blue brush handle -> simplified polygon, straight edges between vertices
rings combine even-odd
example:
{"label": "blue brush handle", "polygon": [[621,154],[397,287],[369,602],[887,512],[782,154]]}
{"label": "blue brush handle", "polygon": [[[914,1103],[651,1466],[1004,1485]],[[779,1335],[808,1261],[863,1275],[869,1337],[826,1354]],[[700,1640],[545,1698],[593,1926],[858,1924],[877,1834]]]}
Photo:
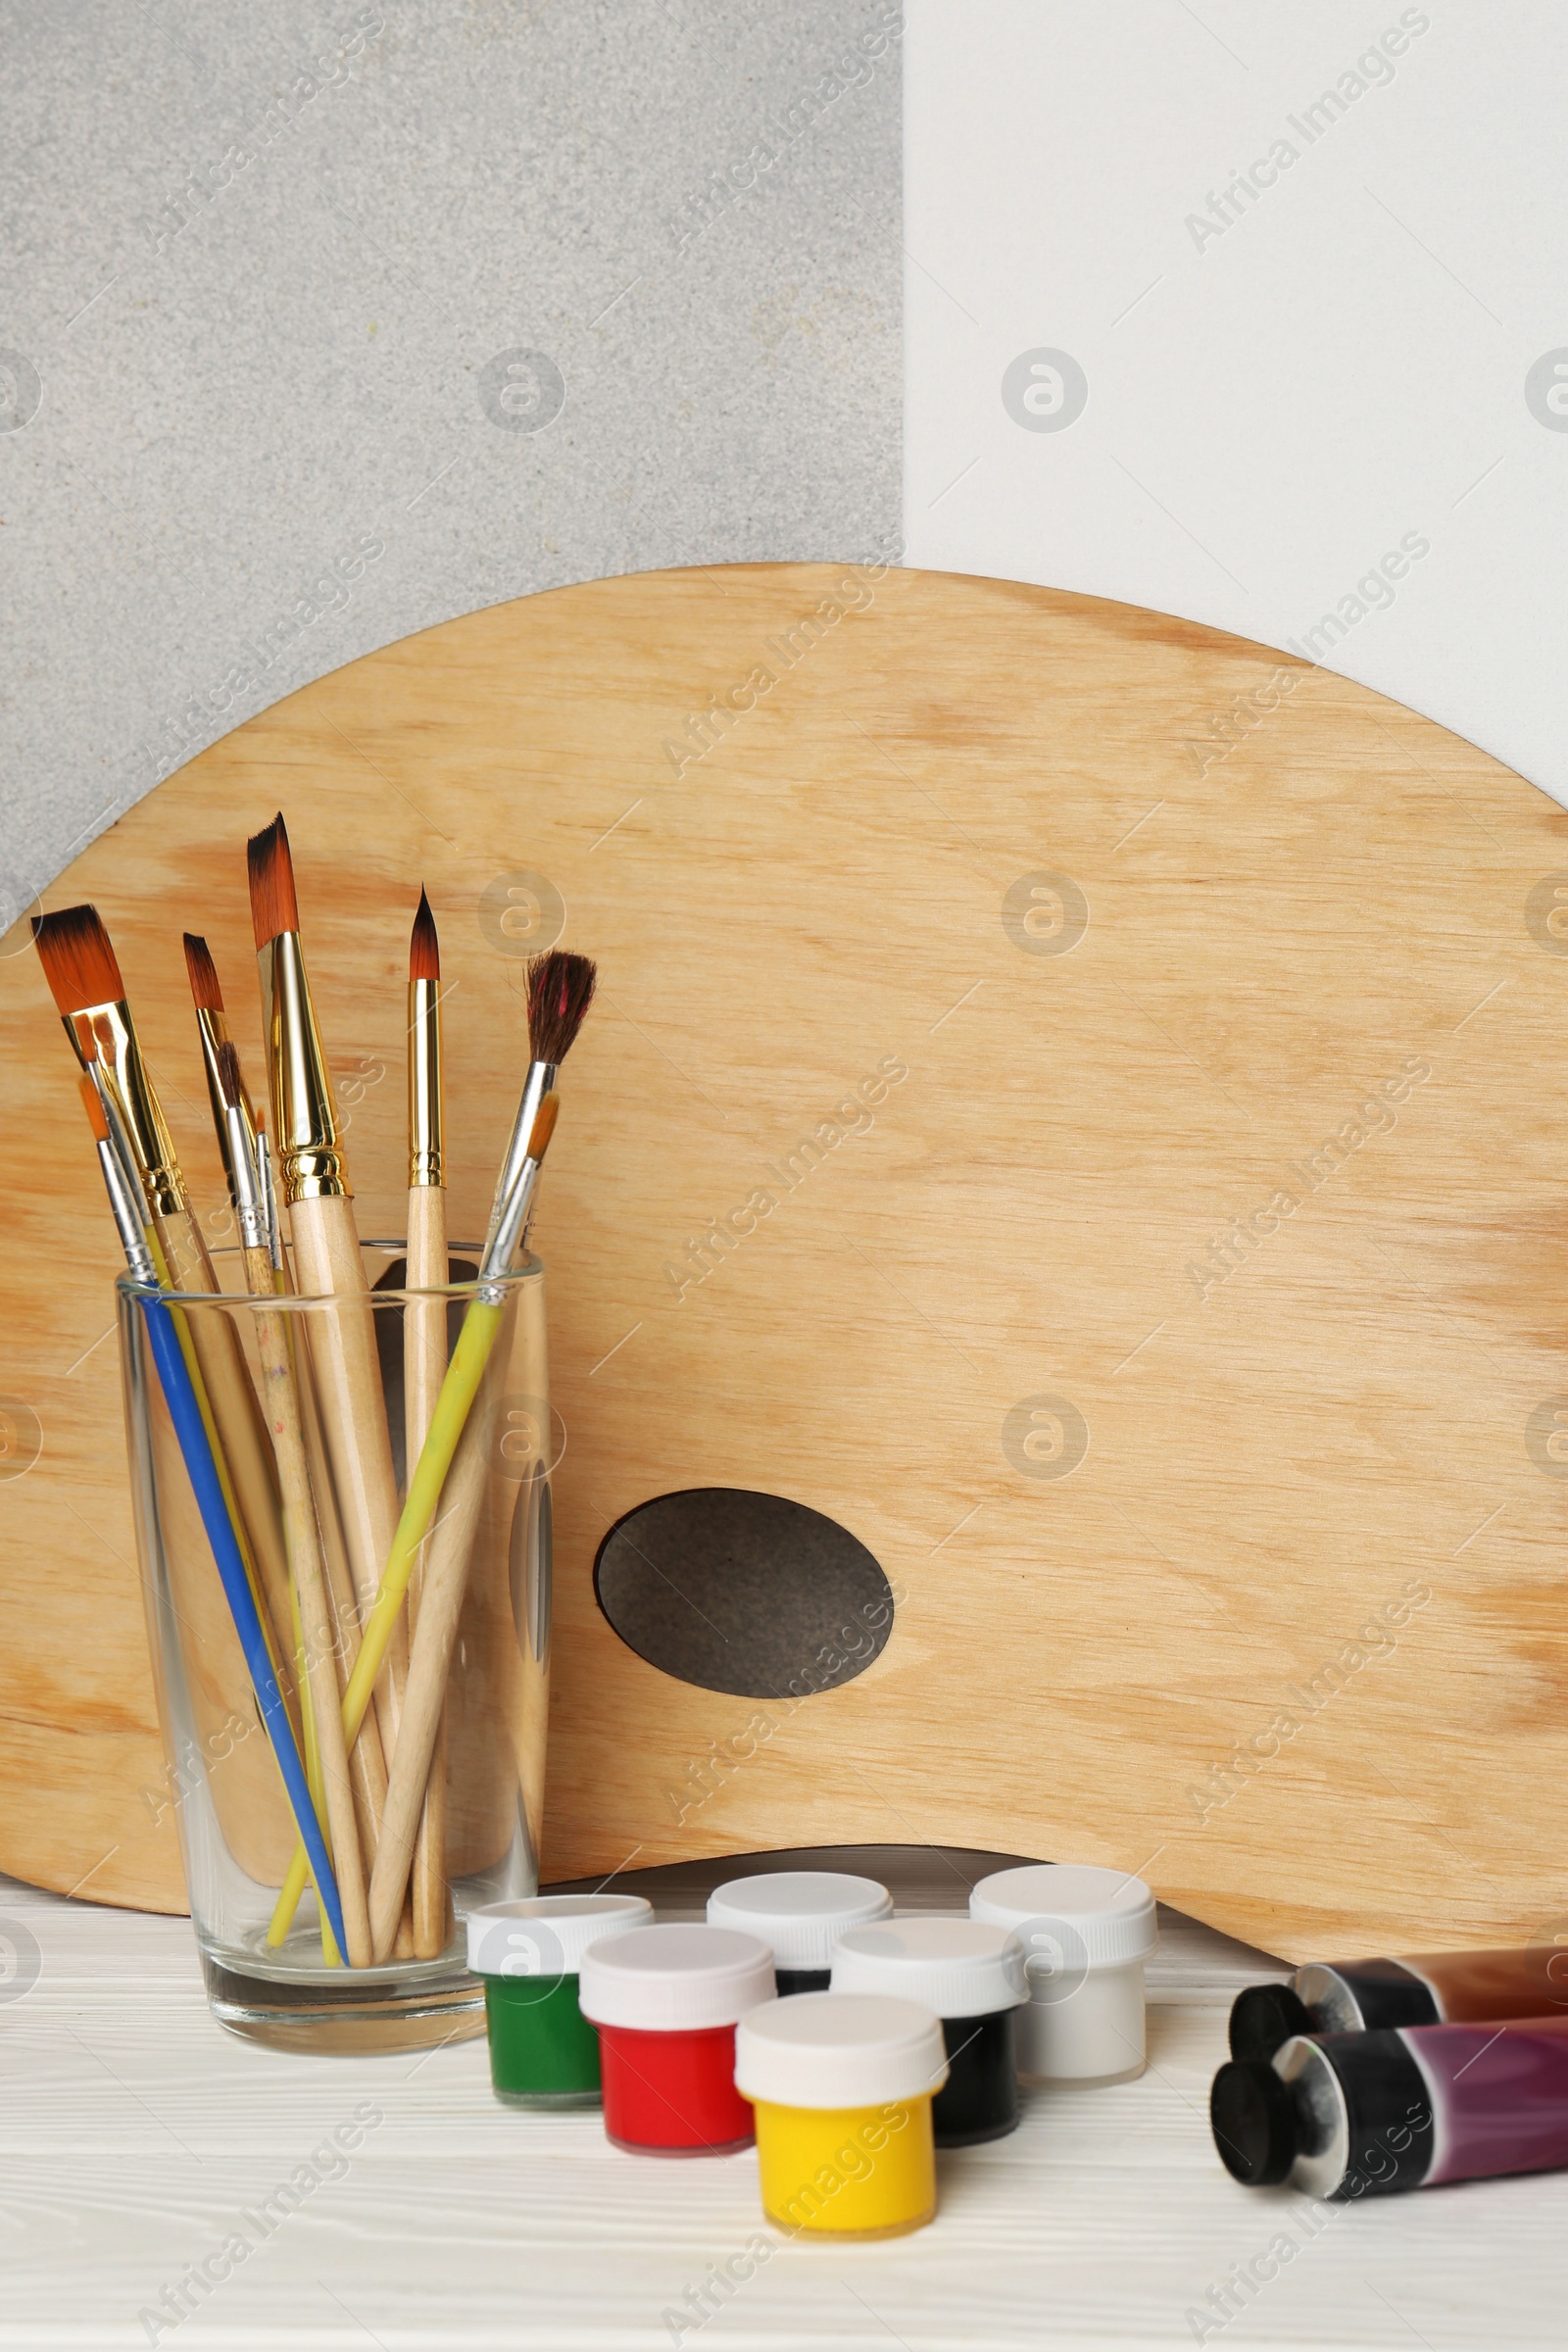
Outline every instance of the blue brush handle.
{"label": "blue brush handle", "polygon": [[273,1668],[245,1563],[239,1549],[177,1333],[166,1303],[143,1297],[151,1348],[186,1467],[266,1725],[339,1954],[347,1954],[347,1943],[335,1877]]}

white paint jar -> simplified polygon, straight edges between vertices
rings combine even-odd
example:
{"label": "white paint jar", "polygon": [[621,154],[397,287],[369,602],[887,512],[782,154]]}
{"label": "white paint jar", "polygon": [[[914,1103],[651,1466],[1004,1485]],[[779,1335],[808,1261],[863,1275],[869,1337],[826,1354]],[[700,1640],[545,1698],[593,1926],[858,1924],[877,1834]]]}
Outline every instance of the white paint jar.
{"label": "white paint jar", "polygon": [[1157,1942],[1155,1899],[1145,1882],[1118,1871],[1091,1866],[1039,1864],[999,1872],[977,1884],[970,1896],[971,1917],[1015,1932],[1024,1947],[1030,1998],[1015,2014],[1019,2079],[1027,2084],[1104,2083],[1135,2079],[1146,2065],[1144,1962]]}

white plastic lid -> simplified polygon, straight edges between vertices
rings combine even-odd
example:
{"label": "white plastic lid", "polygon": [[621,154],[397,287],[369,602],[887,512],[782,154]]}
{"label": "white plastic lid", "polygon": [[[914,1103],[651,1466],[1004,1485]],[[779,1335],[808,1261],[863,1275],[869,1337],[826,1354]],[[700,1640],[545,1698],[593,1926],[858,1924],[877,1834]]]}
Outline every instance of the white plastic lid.
{"label": "white plastic lid", "polygon": [[892,1915],[893,1900],[887,1888],[869,1878],[827,1872],[789,1872],[754,1875],[724,1883],[710,1896],[707,1909],[708,1924],[758,1935],[770,1944],[778,1967],[796,1970],[826,1970],[830,1966],[834,1942],[845,1931]]}
{"label": "white plastic lid", "polygon": [[473,1910],[466,1918],[467,1966],[476,1975],[541,1977],[577,1974],[584,1951],[594,1942],[653,1923],[652,1903],[640,1895],[596,1894],[542,1896],[499,1902]]}
{"label": "white plastic lid", "polygon": [[894,1995],[922,2004],[942,2019],[985,2016],[1019,2005],[1029,1999],[1022,1943],[1005,1929],[955,1917],[917,1917],[853,1930],[839,1939],[832,1960],[832,1989],[835,1994]]}
{"label": "white plastic lid", "polygon": [[583,1954],[579,1979],[579,2004],[583,2014],[597,2024],[646,2031],[687,2031],[735,2024],[752,2008],[776,1996],[773,1955],[758,1936],[701,1925],[644,1925],[594,1945]]}
{"label": "white plastic lid", "polygon": [[1023,1943],[1030,1976],[1052,1979],[1141,1960],[1154,1949],[1157,1939],[1155,1897],[1144,1881],[1117,1870],[1092,1866],[1026,1865],[991,1875],[972,1888],[970,1917],[1013,1930]]}
{"label": "white plastic lid", "polygon": [[851,2109],[924,2096],[939,2090],[947,2080],[948,2066],[941,2022],[929,2008],[905,1998],[834,1991],[805,1993],[769,2001],[750,2011],[737,2028],[735,2082],[744,2097],[776,2105],[816,2109]]}

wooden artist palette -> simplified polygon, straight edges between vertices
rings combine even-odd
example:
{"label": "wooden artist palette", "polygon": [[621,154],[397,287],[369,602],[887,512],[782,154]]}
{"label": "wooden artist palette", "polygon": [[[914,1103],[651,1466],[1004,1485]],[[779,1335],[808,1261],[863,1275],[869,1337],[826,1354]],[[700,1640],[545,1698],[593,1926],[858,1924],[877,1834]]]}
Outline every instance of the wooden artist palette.
{"label": "wooden artist palette", "polygon": [[[558,936],[601,959],[601,998],[568,1066],[536,1244],[549,1268],[557,1431],[554,1692],[545,1875],[557,1879],[716,1852],[854,1841],[945,1842],[1124,1865],[1183,1909],[1291,1957],[1533,1937],[1568,1913],[1557,1800],[1568,1759],[1568,1628],[1561,1550],[1568,1494],[1568,814],[1470,746],[1365,690],[1259,648],[1134,609],[991,581],[841,567],[768,566],[601,581],[476,613],[350,664],[239,728],[121,820],[47,894],[100,905],[201,1201],[220,1199],[178,933],[207,932],[244,1052],[256,1052],[245,836],[286,809],[318,1004],[346,1107],[363,1233],[402,1229],[406,940],[421,879],[441,924],[455,1237],[480,1232],[524,1056],[523,956]],[[0,969],[8,1106],[0,1358],[14,1474],[2,1480],[4,1868],[100,1899],[179,1908],[179,1866],[147,1669],[110,1323],[115,1252],[59,1020],[21,930]],[[644,1650],[693,1659],[722,1690],[681,1682],[616,1636],[594,1595],[600,1545],[640,1504],[693,1489],[732,1494],[620,1533],[605,1556],[606,1597]],[[803,1506],[772,1578],[740,1489]]]}

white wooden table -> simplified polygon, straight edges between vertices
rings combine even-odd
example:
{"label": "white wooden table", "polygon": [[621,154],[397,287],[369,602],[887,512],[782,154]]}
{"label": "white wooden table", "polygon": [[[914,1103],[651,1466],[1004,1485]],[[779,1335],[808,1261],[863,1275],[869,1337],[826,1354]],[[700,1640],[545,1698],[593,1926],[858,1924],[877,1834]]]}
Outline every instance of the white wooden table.
{"label": "white wooden table", "polygon": [[[144,2344],[418,2352],[702,2346],[702,2351],[1070,2346],[1116,2352],[1206,2341],[1236,2352],[1261,2347],[1505,2352],[1568,2344],[1568,2176],[1481,2183],[1339,2211],[1314,2236],[1295,2194],[1244,2191],[1223,2173],[1210,2145],[1205,2102],[1235,1986],[1279,1971],[1263,1957],[1168,1913],[1151,1968],[1150,2069],[1140,2082],[1083,2093],[1033,2094],[1014,2137],[942,2158],[939,2219],[908,2239],[837,2248],[772,2237],[759,2218],[755,2157],[664,2163],[628,2158],[606,2144],[597,2115],[530,2118],[494,2102],[482,2039],[413,2057],[316,2060],[273,2054],[226,2034],[208,2017],[189,1923],[75,1904],[0,1881],[0,1933],[27,1930],[41,1952],[35,1981],[0,1984],[0,2062],[4,2123],[0,2343],[33,2352]],[[243,2230],[256,2246],[178,2325],[140,2319],[183,2274]],[[1208,2294],[1285,2230],[1301,2249],[1224,2325]],[[710,2270],[760,2237],[772,2252],[704,2325],[688,2300]],[[899,1886],[902,1908],[962,1908],[936,1868],[924,1887]],[[264,2199],[293,2180],[302,2200],[263,2236],[255,2222]],[[299,2173],[341,2128],[360,2144]]]}

